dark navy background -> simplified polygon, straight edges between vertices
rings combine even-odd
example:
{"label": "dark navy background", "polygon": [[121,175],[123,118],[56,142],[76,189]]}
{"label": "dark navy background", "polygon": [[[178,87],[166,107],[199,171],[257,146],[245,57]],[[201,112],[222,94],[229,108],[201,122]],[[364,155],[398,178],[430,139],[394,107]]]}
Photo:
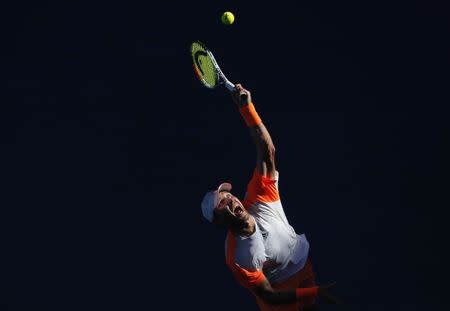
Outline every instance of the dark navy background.
{"label": "dark navy background", "polygon": [[[307,233],[319,283],[338,281],[334,291],[346,304],[339,307],[322,304],[322,310],[420,310],[448,306],[444,298],[444,252],[447,245],[444,212],[448,207],[445,144],[448,143],[444,68],[448,63],[449,48],[444,5],[430,2],[356,1],[178,1],[38,2],[14,1],[4,8],[3,67],[6,88],[1,105],[2,254],[0,307],[9,310],[257,310],[252,296],[235,282],[224,263],[224,231],[207,223],[201,216],[200,202],[205,192],[223,181],[232,181],[237,195],[242,196],[255,164],[255,151],[246,128],[224,88],[213,91],[203,88],[192,71],[189,47],[192,40],[201,40],[210,47],[230,80],[241,83],[252,92],[255,104],[276,144],[281,196],[288,218],[299,233]],[[234,11],[237,20],[231,28],[219,24],[220,13],[226,10]]]}

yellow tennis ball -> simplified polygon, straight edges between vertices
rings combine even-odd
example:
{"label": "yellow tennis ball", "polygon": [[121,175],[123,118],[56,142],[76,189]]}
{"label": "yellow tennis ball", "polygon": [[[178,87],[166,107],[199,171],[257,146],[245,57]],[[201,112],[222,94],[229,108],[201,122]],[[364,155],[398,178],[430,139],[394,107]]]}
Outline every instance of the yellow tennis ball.
{"label": "yellow tennis ball", "polygon": [[226,25],[230,25],[233,24],[235,18],[232,12],[227,11],[222,14],[221,19],[222,23]]}

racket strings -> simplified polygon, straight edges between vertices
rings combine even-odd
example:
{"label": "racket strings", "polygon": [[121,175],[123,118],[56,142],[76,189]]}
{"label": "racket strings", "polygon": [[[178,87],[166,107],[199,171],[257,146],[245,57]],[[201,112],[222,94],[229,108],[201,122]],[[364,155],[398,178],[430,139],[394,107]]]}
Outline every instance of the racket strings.
{"label": "racket strings", "polygon": [[194,66],[194,70],[199,78],[206,87],[212,88],[216,87],[218,82],[217,72],[216,71],[213,62],[209,56],[205,47],[199,42],[194,42],[191,47],[191,52]]}

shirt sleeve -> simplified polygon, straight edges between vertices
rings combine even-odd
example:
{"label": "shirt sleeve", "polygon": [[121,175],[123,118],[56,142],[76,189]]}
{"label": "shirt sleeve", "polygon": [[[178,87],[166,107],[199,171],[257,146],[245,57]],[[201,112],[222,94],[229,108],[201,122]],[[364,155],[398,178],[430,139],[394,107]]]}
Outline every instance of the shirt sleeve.
{"label": "shirt sleeve", "polygon": [[247,193],[243,203],[247,207],[251,205],[256,202],[262,202],[266,203],[278,201],[280,200],[278,188],[278,178],[279,174],[277,170],[274,178],[271,178],[261,175],[255,167],[252,178],[249,183],[247,187]]}
{"label": "shirt sleeve", "polygon": [[243,267],[236,263],[234,259],[235,255],[235,245],[236,241],[234,236],[228,231],[227,240],[226,262],[237,282],[244,287],[251,289],[263,282],[266,278],[262,271],[262,262],[257,261],[253,262],[250,267]]}
{"label": "shirt sleeve", "polygon": [[235,263],[231,264],[229,264],[230,270],[231,268],[232,273],[238,282],[238,283],[247,288],[253,288],[258,285],[266,279],[265,275],[263,274],[262,270],[258,269],[251,271],[247,269],[245,269],[241,267]]}

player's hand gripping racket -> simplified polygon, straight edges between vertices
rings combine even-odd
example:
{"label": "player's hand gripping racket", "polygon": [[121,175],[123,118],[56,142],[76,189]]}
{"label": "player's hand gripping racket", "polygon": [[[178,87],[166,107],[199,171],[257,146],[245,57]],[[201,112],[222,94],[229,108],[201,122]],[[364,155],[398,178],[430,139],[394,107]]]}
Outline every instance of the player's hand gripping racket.
{"label": "player's hand gripping racket", "polygon": [[[235,91],[235,85],[228,80],[225,76],[221,70],[214,57],[211,51],[202,43],[198,41],[194,41],[191,46],[191,52],[193,63],[194,70],[202,84],[208,88],[213,89],[220,85],[223,85],[231,92]],[[242,94],[241,99],[245,101],[247,98],[247,94]]]}

